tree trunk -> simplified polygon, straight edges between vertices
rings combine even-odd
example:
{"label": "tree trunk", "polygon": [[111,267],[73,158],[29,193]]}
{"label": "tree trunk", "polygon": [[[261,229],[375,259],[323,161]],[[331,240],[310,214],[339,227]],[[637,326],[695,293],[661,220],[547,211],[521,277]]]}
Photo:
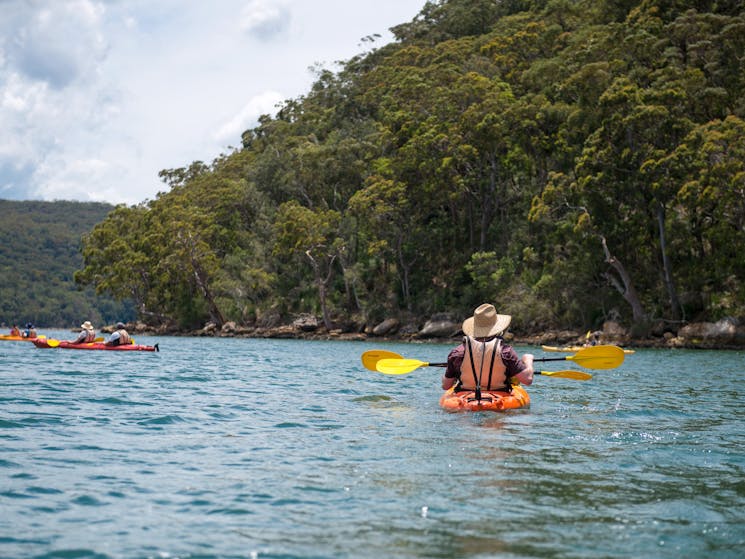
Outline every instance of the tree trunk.
{"label": "tree trunk", "polygon": [[408,311],[412,311],[412,303],[410,293],[409,276],[409,272],[411,268],[411,264],[407,264],[404,254],[403,245],[403,235],[399,235],[397,242],[397,248],[396,250],[400,267],[399,277],[401,282],[402,294],[404,301],[404,306]]}
{"label": "tree trunk", "polygon": [[178,237],[182,244],[187,250],[196,284],[201,293],[208,305],[211,320],[221,327],[224,323],[224,319],[211,292],[209,284],[209,276],[202,266],[200,260],[201,255],[198,249],[198,241],[191,233],[183,234],[180,233]]}
{"label": "tree trunk", "polygon": [[198,261],[194,258],[192,258],[192,268],[193,266],[195,280],[200,290],[208,305],[211,320],[216,323],[219,328],[225,323],[224,318],[219,309],[211,292],[207,278]]}
{"label": "tree trunk", "polygon": [[664,279],[671,307],[672,317],[675,321],[680,320],[682,314],[682,310],[672,278],[672,274],[671,265],[666,246],[665,223],[665,206],[661,203],[657,203],[657,216],[660,247],[663,267]]}
{"label": "tree trunk", "polygon": [[640,324],[646,322],[647,317],[633,284],[631,278],[620,261],[610,253],[604,236],[601,236],[602,243],[605,256],[605,261],[617,272],[618,278],[609,273],[605,275],[609,281],[622,295],[632,309],[634,323]]}
{"label": "tree trunk", "polygon": [[328,271],[325,278],[322,277],[322,272],[321,267],[317,260],[313,257],[311,251],[307,249],[306,254],[312,265],[314,272],[315,279],[319,295],[319,302],[322,314],[322,318],[325,328],[329,331],[333,329],[327,305],[327,287],[332,275],[333,263],[337,255],[331,256],[328,267]]}

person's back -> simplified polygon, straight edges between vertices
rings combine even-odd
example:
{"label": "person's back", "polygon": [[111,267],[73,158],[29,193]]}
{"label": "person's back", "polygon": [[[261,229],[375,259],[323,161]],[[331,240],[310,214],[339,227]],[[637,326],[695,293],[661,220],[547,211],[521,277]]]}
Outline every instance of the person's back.
{"label": "person's back", "polygon": [[479,388],[487,390],[510,390],[507,378],[507,369],[502,356],[502,339],[498,337],[480,339],[466,336],[464,340],[464,353],[460,368],[460,385],[463,389],[472,390]]}
{"label": "person's back", "polygon": [[72,344],[90,343],[95,341],[95,330],[90,321],[85,321],[81,326],[81,331],[75,340],[71,341]]}
{"label": "person's back", "polygon": [[10,336],[14,336],[19,337],[21,336],[21,332],[17,325],[13,325],[13,326],[10,331]]}
{"label": "person's back", "polygon": [[106,346],[113,346],[128,345],[132,343],[131,338],[128,332],[127,332],[123,323],[120,322],[116,324],[116,331],[112,333],[110,337],[106,342]]}

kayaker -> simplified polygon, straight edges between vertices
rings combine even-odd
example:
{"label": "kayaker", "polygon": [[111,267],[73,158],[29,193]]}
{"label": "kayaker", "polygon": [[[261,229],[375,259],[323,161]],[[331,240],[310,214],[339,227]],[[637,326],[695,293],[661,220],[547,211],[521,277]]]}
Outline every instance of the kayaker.
{"label": "kayaker", "polygon": [[131,338],[128,332],[126,331],[124,323],[118,322],[116,325],[116,329],[105,343],[108,346],[112,346],[127,345],[132,343]]}
{"label": "kayaker", "polygon": [[21,332],[17,325],[15,324],[14,324],[10,331],[10,336],[19,337],[21,337]]}
{"label": "kayaker", "polygon": [[594,346],[602,344],[601,343],[601,339],[602,331],[597,330],[599,331],[595,331],[592,335],[592,339],[590,341],[590,346]]}
{"label": "kayaker", "polygon": [[69,342],[75,344],[87,343],[91,343],[95,341],[96,334],[93,326],[90,321],[85,321],[81,326],[81,331],[75,340]]}
{"label": "kayaker", "polygon": [[498,314],[492,304],[483,304],[474,310],[474,315],[463,322],[462,329],[465,336],[463,342],[449,353],[446,370],[442,378],[442,388],[446,390],[458,383],[456,389],[481,390],[509,390],[516,381],[529,386],[533,381],[533,355],[526,352],[521,359],[515,350],[505,343],[501,335],[508,327],[511,321],[511,316]]}
{"label": "kayaker", "polygon": [[26,324],[26,329],[22,332],[22,337],[29,338],[36,338],[37,334],[34,326],[31,322]]}

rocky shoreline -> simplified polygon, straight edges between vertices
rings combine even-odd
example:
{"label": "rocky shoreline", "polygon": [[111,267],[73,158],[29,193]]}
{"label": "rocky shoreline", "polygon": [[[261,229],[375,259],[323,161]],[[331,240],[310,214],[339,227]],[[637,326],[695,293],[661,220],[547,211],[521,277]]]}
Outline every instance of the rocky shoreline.
{"label": "rocky shoreline", "polygon": [[[219,327],[213,322],[198,330],[184,331],[167,327],[153,328],[139,322],[127,325],[131,333],[150,333],[159,335],[293,339],[323,340],[394,341],[417,343],[458,343],[462,335],[461,323],[449,317],[438,315],[425,322],[421,327],[411,324],[402,324],[398,319],[387,319],[375,325],[350,326],[328,330],[312,315],[301,315],[288,324],[267,324],[252,326],[242,326],[230,321]],[[735,319],[726,318],[714,323],[708,322],[688,323],[676,329],[665,327],[652,328],[649,335],[643,337],[633,336],[629,330],[613,320],[606,322],[602,329],[592,333],[598,337],[598,343],[611,344],[632,348],[675,348],[733,350],[745,349],[745,326]],[[549,330],[533,333],[507,332],[504,337],[512,344],[564,346],[582,345],[586,340],[587,333],[569,329],[563,330]],[[107,332],[112,327],[103,327],[100,331]]]}

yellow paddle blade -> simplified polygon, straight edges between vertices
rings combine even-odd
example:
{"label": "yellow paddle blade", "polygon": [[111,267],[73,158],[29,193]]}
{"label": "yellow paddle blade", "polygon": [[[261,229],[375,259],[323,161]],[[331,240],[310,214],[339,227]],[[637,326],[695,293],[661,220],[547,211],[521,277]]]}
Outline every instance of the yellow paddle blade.
{"label": "yellow paddle blade", "polygon": [[534,374],[539,374],[543,376],[548,376],[552,377],[565,378],[584,381],[592,379],[592,374],[580,371],[568,370],[564,370],[562,371],[538,371]]}
{"label": "yellow paddle blade", "polygon": [[566,356],[565,359],[572,361],[583,367],[598,369],[609,369],[617,367],[623,363],[625,356],[623,349],[617,346],[609,345],[600,345],[596,346],[592,346],[579,350],[574,356]]}
{"label": "yellow paddle blade", "polygon": [[102,337],[97,337],[92,341],[95,342],[103,342],[104,340],[104,338]]}
{"label": "yellow paddle blade", "polygon": [[382,359],[402,359],[402,356],[394,352],[383,350],[369,350],[362,354],[361,358],[363,366],[369,370],[377,371],[376,364]]}
{"label": "yellow paddle blade", "polygon": [[392,375],[400,375],[409,373],[420,367],[427,366],[430,364],[429,363],[414,359],[396,358],[386,358],[378,361],[376,365],[376,370],[382,373]]}
{"label": "yellow paddle blade", "polygon": [[54,348],[59,346],[60,345],[60,341],[55,339],[51,339],[51,338],[47,340],[47,345],[50,347]]}

